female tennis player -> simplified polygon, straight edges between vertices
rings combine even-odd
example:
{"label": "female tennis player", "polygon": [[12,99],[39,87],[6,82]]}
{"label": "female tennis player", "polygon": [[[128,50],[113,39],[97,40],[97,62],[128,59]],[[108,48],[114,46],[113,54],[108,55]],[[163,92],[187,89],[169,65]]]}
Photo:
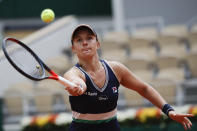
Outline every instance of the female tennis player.
{"label": "female tennis player", "polygon": [[173,107],[166,103],[166,102],[160,95],[156,90],[146,83],[136,77],[129,69],[119,62],[113,61],[100,60],[97,51],[100,47],[100,43],[94,30],[88,25],[79,25],[73,32],[71,39],[72,45],[72,51],[77,55],[78,59],[78,63],[68,71],[65,73],[64,77],[77,85],[77,87],[67,87],[67,91],[72,95],[69,98],[72,110],[73,120],[70,126],[70,131],[120,131],[120,127],[117,120],[117,111],[118,89],[119,85],[121,84],[125,87],[135,91],[148,100],[163,111],[167,115],[173,120],[182,124],[185,129],[191,128],[192,124],[187,117],[192,117],[192,114],[179,114],[174,111]]}

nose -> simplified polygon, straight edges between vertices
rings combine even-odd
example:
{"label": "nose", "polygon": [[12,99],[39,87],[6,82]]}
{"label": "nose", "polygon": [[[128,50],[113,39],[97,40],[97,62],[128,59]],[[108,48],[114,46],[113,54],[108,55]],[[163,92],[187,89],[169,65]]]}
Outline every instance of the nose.
{"label": "nose", "polygon": [[87,40],[83,40],[82,43],[83,46],[89,45],[88,44]]}

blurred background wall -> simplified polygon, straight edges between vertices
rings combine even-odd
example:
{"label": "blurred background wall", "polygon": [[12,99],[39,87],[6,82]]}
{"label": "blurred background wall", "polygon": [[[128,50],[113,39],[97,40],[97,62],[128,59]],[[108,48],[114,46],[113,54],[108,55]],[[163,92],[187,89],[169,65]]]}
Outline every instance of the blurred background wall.
{"label": "blurred background wall", "polygon": [[128,18],[144,17],[149,16],[159,16],[163,17],[164,20],[166,25],[171,24],[175,24],[179,23],[181,24],[185,24],[192,19],[192,18],[197,17],[197,7],[196,9],[197,1],[195,0],[189,0],[191,1],[183,0],[158,0],[160,1],[156,0],[122,0],[124,1],[125,17]]}
{"label": "blurred background wall", "polygon": [[[52,8],[55,12],[57,17],[60,17],[64,15],[73,14],[79,17],[103,17],[107,16],[108,17],[112,17],[112,2],[109,0],[92,1],[90,0],[82,1],[84,0],[59,0],[55,2],[52,0],[27,0],[29,1],[23,0],[0,0],[0,18],[1,20],[17,18],[34,18],[38,19],[43,8]],[[165,24],[169,24],[186,23],[193,18],[196,17],[197,11],[196,7],[197,3],[196,0],[189,0],[191,1],[183,0],[163,0],[159,1],[155,0],[139,0],[141,1],[135,0],[123,0],[124,14],[125,18],[132,18],[152,16],[162,16],[165,20]]]}

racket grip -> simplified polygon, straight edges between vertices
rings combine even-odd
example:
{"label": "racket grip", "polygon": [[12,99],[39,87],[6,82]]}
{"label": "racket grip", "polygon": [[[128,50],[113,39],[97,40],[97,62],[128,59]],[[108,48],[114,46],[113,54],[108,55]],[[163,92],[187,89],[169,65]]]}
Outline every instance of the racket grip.
{"label": "racket grip", "polygon": [[[58,81],[66,87],[69,86],[74,87],[78,86],[72,82],[71,82],[68,80],[60,76],[58,76]],[[82,86],[80,86],[80,88],[82,91],[83,93],[84,91],[84,90]]]}
{"label": "racket grip", "polygon": [[76,87],[76,84],[75,84],[64,78],[60,76],[58,76],[58,81],[66,87],[68,86],[75,87]]}

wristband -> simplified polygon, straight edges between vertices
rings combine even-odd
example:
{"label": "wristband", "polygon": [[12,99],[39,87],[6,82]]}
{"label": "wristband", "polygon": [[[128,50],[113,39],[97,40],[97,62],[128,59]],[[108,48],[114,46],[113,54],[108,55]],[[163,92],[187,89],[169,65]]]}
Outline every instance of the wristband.
{"label": "wristband", "polygon": [[164,113],[168,116],[169,111],[174,111],[173,107],[169,104],[164,104],[163,108],[162,109],[163,113]]}

